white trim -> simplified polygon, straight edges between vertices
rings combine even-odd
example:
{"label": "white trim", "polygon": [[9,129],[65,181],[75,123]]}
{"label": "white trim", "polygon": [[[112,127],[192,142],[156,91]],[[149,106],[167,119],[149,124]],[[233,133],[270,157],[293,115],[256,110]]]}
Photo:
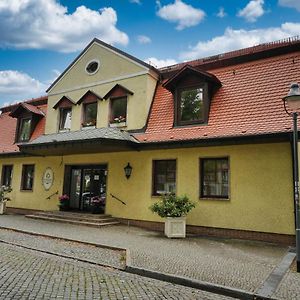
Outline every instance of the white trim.
{"label": "white trim", "polygon": [[76,86],[70,89],[61,90],[57,92],[52,94],[48,93],[49,96],[55,96],[61,94],[65,94],[65,93],[74,91],[95,86],[108,83],[125,79],[127,79],[144,75],[149,75],[155,79],[158,80],[158,78],[155,78],[150,72],[146,71],[141,71],[136,73],[124,75],[110,79],[107,80],[103,80],[92,83],[79,86]]}
{"label": "white trim", "polygon": [[[100,67],[100,61],[97,59],[93,59],[91,60],[87,63],[85,67],[85,71],[87,75],[91,76],[97,73]],[[97,69],[93,72],[89,73],[87,70],[87,68],[91,63],[95,63],[94,62],[98,64]]]}
{"label": "white trim", "polygon": [[[94,44],[96,44],[101,47],[105,49],[130,62],[142,68],[146,71],[149,71],[150,69],[139,63],[133,60],[128,58],[128,57],[121,54],[109,48],[104,46],[105,45],[100,44],[96,41],[94,41],[80,56],[77,60],[72,62],[72,64],[69,68],[69,69],[51,88],[48,92],[48,95],[54,87],[64,78],[67,73],[72,70],[74,66],[78,63]],[[56,93],[52,95],[55,95],[59,93]],[[68,68],[67,66],[66,70]]]}

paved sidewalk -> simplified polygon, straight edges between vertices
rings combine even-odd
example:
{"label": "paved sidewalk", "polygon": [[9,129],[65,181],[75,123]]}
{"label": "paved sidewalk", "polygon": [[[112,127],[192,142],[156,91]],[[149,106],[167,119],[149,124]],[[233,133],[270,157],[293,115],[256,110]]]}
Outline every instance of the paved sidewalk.
{"label": "paved sidewalk", "polygon": [[[99,229],[86,227],[32,220],[21,216],[4,215],[0,217],[0,226],[12,228],[82,241],[130,249],[131,265],[138,267],[181,276],[243,290],[254,293],[264,282],[272,271],[280,262],[287,251],[287,247],[278,246],[266,243],[231,240],[225,240],[206,238],[189,238],[182,240],[169,240],[159,233],[143,230],[138,228],[123,226],[112,226]],[[300,293],[300,274],[292,273],[292,279],[287,275],[283,281],[296,280],[294,293],[288,292],[289,284],[282,283],[276,293],[280,299],[292,299],[287,297]]]}
{"label": "paved sidewalk", "polygon": [[112,300],[126,300],[145,299],[152,300],[156,299],[217,300],[228,300],[232,298],[222,296],[190,288],[183,287],[160,281],[126,273],[113,269],[93,266],[93,265],[25,249],[18,247],[0,243],[0,251],[1,255],[0,264],[0,299],[12,300],[25,299],[50,299],[91,300],[95,299]]}

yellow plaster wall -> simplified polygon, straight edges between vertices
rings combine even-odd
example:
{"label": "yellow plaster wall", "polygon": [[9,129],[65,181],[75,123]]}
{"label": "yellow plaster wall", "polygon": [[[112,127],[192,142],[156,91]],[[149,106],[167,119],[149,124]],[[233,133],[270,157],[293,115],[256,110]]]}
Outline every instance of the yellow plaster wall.
{"label": "yellow plaster wall", "polygon": [[[157,198],[151,196],[152,164],[152,159],[177,159],[177,191],[179,195],[186,194],[197,204],[196,208],[187,216],[187,224],[224,228],[228,228],[288,234],[294,234],[292,168],[290,146],[287,142],[278,144],[249,145],[162,150],[135,152],[109,153],[65,156],[62,163],[61,158],[54,158],[34,159],[37,165],[34,192],[20,192],[20,169],[19,165],[14,171],[13,186],[18,185],[13,194],[15,198],[11,205],[18,207],[36,208],[43,209],[57,208],[53,199],[49,201],[45,200],[46,196],[57,190],[62,191],[63,169],[63,164],[108,163],[108,181],[106,213],[125,218],[158,221],[162,220],[147,209]],[[228,156],[230,160],[230,199],[226,201],[213,199],[207,200],[199,200],[199,158]],[[44,169],[50,165],[54,169],[56,181],[54,186],[47,194],[42,190],[41,177]],[[125,177],[123,168],[129,161],[133,168],[132,176],[128,181]],[[118,197],[127,203],[126,207],[110,197],[111,193]],[[18,159],[15,164],[19,164],[23,159]]]}
{"label": "yellow plaster wall", "polygon": [[[57,191],[61,194],[63,185],[63,169],[61,165],[61,159],[57,157],[38,158],[36,157],[27,157],[25,158],[15,158],[1,159],[0,162],[1,169],[2,169],[2,165],[13,164],[12,189],[13,189],[9,196],[12,200],[7,203],[7,206],[12,207],[32,209],[43,210],[57,210],[58,199],[56,195],[47,200],[46,198]],[[34,182],[32,191],[20,191],[21,183],[22,165],[24,164],[34,164],[35,166]],[[45,191],[42,182],[42,177],[47,167],[51,167],[54,173],[54,182],[49,191]]]}
{"label": "yellow plaster wall", "polygon": [[[101,46],[96,43],[94,43],[81,57],[64,76],[61,80],[57,82],[55,86],[49,91],[49,94],[59,93],[63,90],[71,89],[72,90],[77,87],[102,81],[118,77],[145,71],[145,67],[138,65],[131,61],[126,58],[122,57],[107,49]],[[98,72],[93,75],[87,74],[85,70],[86,66],[91,60],[100,60],[100,67]]]}
{"label": "yellow plaster wall", "polygon": [[[127,108],[127,124],[126,128],[127,130],[143,128],[147,119],[156,85],[156,80],[149,75],[142,75],[138,77],[120,80],[116,82],[112,82],[95,86],[92,90],[99,95],[103,96],[113,87],[118,83],[122,85],[133,92],[133,95],[128,95]],[[54,96],[49,95],[48,102],[48,107],[45,134],[55,133],[58,131],[59,109],[53,109],[53,107],[61,97],[65,95],[77,102],[89,89],[85,88]],[[98,100],[97,124],[96,127],[100,128],[109,126],[110,100]],[[72,113],[71,130],[73,131],[80,130],[83,111],[83,104],[72,106]]]}

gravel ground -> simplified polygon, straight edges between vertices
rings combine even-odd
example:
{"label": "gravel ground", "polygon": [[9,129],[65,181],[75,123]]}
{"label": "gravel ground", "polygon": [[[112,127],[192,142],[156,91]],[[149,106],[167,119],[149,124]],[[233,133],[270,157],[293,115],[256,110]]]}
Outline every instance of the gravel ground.
{"label": "gravel ground", "polygon": [[90,246],[80,243],[73,242],[69,242],[57,239],[52,239],[15,232],[11,230],[6,230],[0,229],[0,241],[4,241],[6,242],[20,245],[34,249],[45,251],[56,254],[58,254],[84,260],[90,262],[94,262],[98,264],[110,266],[115,267],[121,269],[125,269],[125,263],[126,251],[118,251],[94,246]]}
{"label": "gravel ground", "polygon": [[212,300],[228,300],[232,298],[222,296],[206,292],[138,276],[111,269],[112,268],[97,267],[93,265],[59,257],[10,245],[4,244],[0,242],[0,299],[12,300],[25,299],[83,299],[90,300],[94,299],[111,300],[127,299],[131,300],[140,299],[170,299],[191,300],[195,299]]}
{"label": "gravel ground", "polygon": [[204,238],[168,239],[157,233],[133,227],[121,226],[112,226],[99,229],[67,224],[60,224],[29,219],[22,216],[0,216],[0,225],[25,230],[83,241],[130,249],[131,265],[162,272],[189,277],[195,279],[245,290],[251,292],[255,291],[265,280],[273,269],[281,260],[288,248],[265,243],[231,240],[225,240]]}

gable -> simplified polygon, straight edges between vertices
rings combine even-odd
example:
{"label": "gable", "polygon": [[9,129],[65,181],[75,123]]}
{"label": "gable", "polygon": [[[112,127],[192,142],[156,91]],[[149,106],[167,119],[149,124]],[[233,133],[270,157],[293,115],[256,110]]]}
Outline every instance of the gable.
{"label": "gable", "polygon": [[[85,87],[89,87],[94,85],[129,77],[134,76],[148,72],[151,67],[135,58],[128,55],[123,54],[123,52],[101,42],[93,41],[87,48],[66,70],[51,86],[48,91],[50,95],[78,89]],[[86,71],[86,67],[93,61],[99,62],[99,69],[95,72],[90,74]]]}

